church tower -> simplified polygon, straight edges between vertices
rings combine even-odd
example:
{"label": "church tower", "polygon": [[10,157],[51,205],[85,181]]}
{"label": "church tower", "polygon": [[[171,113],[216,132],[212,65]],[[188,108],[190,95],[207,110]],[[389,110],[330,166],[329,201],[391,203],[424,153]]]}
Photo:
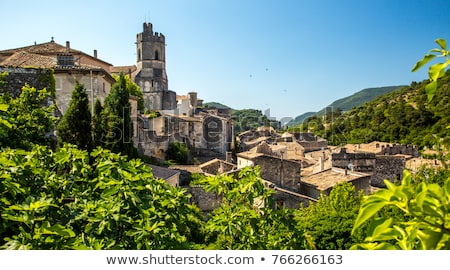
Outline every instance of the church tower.
{"label": "church tower", "polygon": [[165,36],[162,34],[157,32],[153,32],[153,28],[151,23],[143,23],[143,32],[137,34],[137,40],[136,44],[137,52],[137,70],[135,78],[135,83],[140,86],[144,97],[144,108],[152,111],[159,110],[174,110],[176,107],[176,93],[168,90],[168,83],[165,65]]}

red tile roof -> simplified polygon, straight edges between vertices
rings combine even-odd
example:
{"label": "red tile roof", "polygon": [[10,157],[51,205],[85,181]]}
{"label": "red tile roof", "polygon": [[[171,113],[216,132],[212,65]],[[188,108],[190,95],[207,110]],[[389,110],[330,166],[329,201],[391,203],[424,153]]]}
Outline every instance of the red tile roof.
{"label": "red tile roof", "polygon": [[56,66],[56,58],[53,57],[40,55],[26,52],[27,51],[19,51],[14,53],[9,57],[5,60],[0,62],[0,64],[4,66],[19,67],[24,67],[31,66],[41,68],[48,68]]}
{"label": "red tile roof", "polygon": [[18,52],[26,52],[31,54],[35,54],[43,56],[51,56],[56,57],[56,55],[70,53],[76,55],[82,55],[100,62],[107,65],[112,66],[112,64],[78,50],[73,49],[73,48],[61,45],[51,40],[50,42],[28,46],[17,48],[0,51],[0,64],[5,65],[1,62],[10,57],[14,54]]}

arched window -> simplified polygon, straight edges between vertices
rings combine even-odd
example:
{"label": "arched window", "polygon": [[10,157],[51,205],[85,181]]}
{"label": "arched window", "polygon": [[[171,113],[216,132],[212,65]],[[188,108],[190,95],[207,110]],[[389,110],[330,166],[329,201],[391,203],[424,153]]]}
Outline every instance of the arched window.
{"label": "arched window", "polygon": [[155,60],[159,60],[159,53],[156,49],[155,52]]}

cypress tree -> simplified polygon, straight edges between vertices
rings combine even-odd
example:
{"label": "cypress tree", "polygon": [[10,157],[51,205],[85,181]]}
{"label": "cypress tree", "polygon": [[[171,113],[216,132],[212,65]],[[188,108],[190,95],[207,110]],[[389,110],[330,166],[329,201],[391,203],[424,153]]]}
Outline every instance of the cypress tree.
{"label": "cypress tree", "polygon": [[103,106],[102,106],[100,101],[97,99],[94,106],[94,113],[92,119],[92,132],[93,146],[95,147],[99,146],[103,146],[104,134],[105,131],[103,125],[102,116]]}
{"label": "cypress tree", "polygon": [[89,108],[89,102],[85,87],[77,81],[75,84],[70,103],[68,108],[57,127],[57,135],[60,146],[61,145],[66,142],[76,145],[81,149],[90,151],[92,148],[91,119],[91,114]]}
{"label": "cypress tree", "polygon": [[130,157],[134,157],[136,153],[132,140],[133,132],[131,117],[131,106],[129,102],[129,98],[130,94],[125,77],[122,73],[117,80],[112,86],[109,94],[105,99],[105,105],[102,114],[102,118],[104,122],[105,138],[105,142],[104,147],[116,153],[120,153],[124,155],[128,155]]}

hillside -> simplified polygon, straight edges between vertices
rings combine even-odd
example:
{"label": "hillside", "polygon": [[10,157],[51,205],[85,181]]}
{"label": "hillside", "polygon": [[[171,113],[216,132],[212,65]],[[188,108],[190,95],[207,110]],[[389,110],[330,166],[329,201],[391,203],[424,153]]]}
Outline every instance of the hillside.
{"label": "hillside", "polygon": [[207,102],[202,104],[205,107],[211,108],[226,109],[230,109],[234,125],[234,130],[236,134],[238,134],[244,131],[257,128],[261,126],[271,126],[275,128],[279,128],[279,122],[274,120],[269,119],[263,114],[261,110],[253,109],[233,109],[223,104],[216,102]]}
{"label": "hillside", "polygon": [[299,130],[310,130],[327,139],[331,145],[342,145],[348,143],[364,143],[372,141],[382,141],[396,143],[414,144],[422,147],[450,146],[450,129],[446,127],[450,125],[450,71],[439,80],[438,87],[434,99],[428,103],[425,89],[428,79],[419,83],[414,82],[409,86],[404,87],[390,93],[380,96],[373,100],[344,113],[335,112],[325,117],[312,117],[304,124],[298,127]]}
{"label": "hillside", "polygon": [[333,102],[329,105],[317,112],[308,112],[298,116],[293,120],[286,125],[293,127],[302,123],[309,117],[315,114],[319,116],[325,114],[326,111],[334,111],[338,109],[342,111],[347,111],[355,107],[359,106],[376,98],[380,96],[394,91],[405,86],[387,86],[385,87],[367,88],[359,91],[351,95],[337,100]]}
{"label": "hillside", "polygon": [[211,108],[224,109],[231,109],[231,108],[225,105],[218,102],[205,102],[207,103],[203,103],[203,107]]}

